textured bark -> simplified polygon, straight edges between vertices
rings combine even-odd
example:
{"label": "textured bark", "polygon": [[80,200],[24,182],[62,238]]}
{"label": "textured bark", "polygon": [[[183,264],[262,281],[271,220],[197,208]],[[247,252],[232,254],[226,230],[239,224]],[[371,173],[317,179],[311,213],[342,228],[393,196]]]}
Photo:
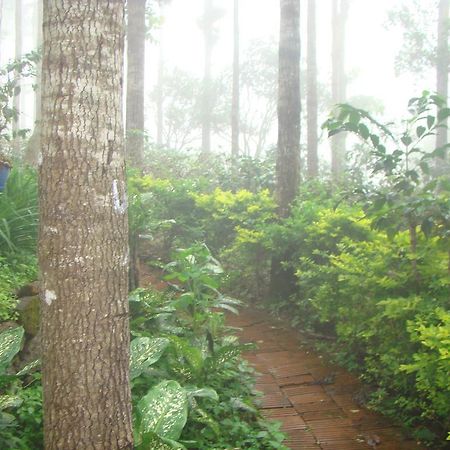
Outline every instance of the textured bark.
{"label": "textured bark", "polygon": [[[19,59],[22,55],[22,0],[16,0],[15,5],[15,59]],[[13,101],[13,105],[15,110],[19,112],[21,111],[20,104],[20,91],[17,91],[14,96]],[[16,133],[20,128],[20,115],[13,121],[12,126],[13,133]],[[18,80],[20,79],[20,73],[17,71],[15,75]]]}
{"label": "textured bark", "polygon": [[240,44],[239,14],[239,0],[234,0],[234,41],[233,64],[233,80],[232,103],[232,155],[235,159],[239,154],[239,145],[240,123]]}
{"label": "textured bark", "polygon": [[44,419],[45,450],[100,450],[133,449],[132,436],[129,377],[128,270],[128,240],[122,112],[122,82],[124,30],[124,3],[120,0],[46,0],[44,4],[44,29],[42,87],[42,157],[40,167],[40,226],[39,259],[41,274]]}
{"label": "textured bark", "polygon": [[[448,73],[450,60],[450,56],[448,43],[449,31],[449,20],[450,0],[439,0],[439,7],[438,30],[437,57],[436,71],[437,83],[437,93],[447,101],[448,95]],[[437,131],[436,138],[436,147],[441,147],[448,143],[448,133],[446,128],[441,128]]]}
{"label": "textured bark", "polygon": [[204,70],[203,87],[202,110],[202,152],[205,156],[211,152],[211,124],[212,110],[211,87],[211,79],[213,40],[213,23],[212,19],[213,9],[213,5],[212,0],[205,0],[204,7],[204,21],[203,25],[204,37]]}
{"label": "textured bark", "polygon": [[[278,143],[276,165],[276,192],[279,218],[283,218],[289,215],[292,202],[296,196],[300,181],[300,44],[300,0],[280,0],[279,81],[278,108]],[[292,269],[286,269],[282,263],[290,258],[289,251],[284,254],[273,257],[271,263],[270,283],[269,294],[271,299],[286,298],[292,293],[295,286],[295,278]]]}
{"label": "textured bark", "polygon": [[318,76],[317,67],[316,41],[317,37],[316,28],[316,7],[315,0],[308,0],[307,37],[308,35],[307,48],[307,172],[310,179],[314,178],[318,176],[318,95],[317,80]]}
{"label": "textured bark", "polygon": [[296,195],[300,180],[300,54],[300,0],[280,0],[281,14],[280,19],[279,70],[278,119],[278,143],[276,167],[277,187],[277,198],[280,216],[285,217],[289,214],[290,206]]}
{"label": "textured bark", "polygon": [[142,167],[144,143],[144,101],[145,57],[145,10],[146,0],[128,0],[127,6],[128,10],[127,43],[127,94],[126,107],[127,157],[131,164],[137,167]]}
{"label": "textured bark", "polygon": [[[347,82],[345,71],[345,49],[346,33],[345,33],[349,7],[349,0],[333,0],[332,15],[332,102],[334,105],[345,102]],[[345,152],[346,142],[346,138],[344,133],[339,133],[331,138],[331,145],[332,173],[334,181],[338,181],[342,178],[345,167],[345,160],[346,156]]]}

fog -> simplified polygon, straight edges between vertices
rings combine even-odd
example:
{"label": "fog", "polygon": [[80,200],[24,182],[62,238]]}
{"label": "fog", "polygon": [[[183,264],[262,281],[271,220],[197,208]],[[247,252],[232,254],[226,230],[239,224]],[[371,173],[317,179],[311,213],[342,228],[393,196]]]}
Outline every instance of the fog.
{"label": "fog", "polygon": [[[351,103],[355,100],[368,109],[374,107],[376,113],[386,121],[394,121],[406,116],[406,101],[426,89],[435,90],[435,77],[432,69],[423,72],[420,77],[405,73],[396,74],[394,68],[395,57],[402,48],[402,29],[387,26],[388,12],[406,0],[351,0],[346,31],[346,49],[345,68],[348,80],[347,101]],[[165,76],[169,76],[179,70],[201,81],[204,67],[204,46],[200,20],[203,14],[204,0],[174,0],[160,9],[156,2],[149,2],[154,14],[160,18],[150,31],[146,46],[145,109],[145,126],[151,143],[156,140],[156,113],[154,97],[157,81],[161,40],[163,44]],[[253,42],[271,42],[275,53],[279,31],[279,0],[241,0],[240,5],[240,28],[241,64],[245,62],[245,56]],[[216,22],[216,42],[213,48],[212,61],[212,78],[230,75],[233,57],[233,0],[215,0],[214,6],[221,10],[220,18]],[[331,76],[331,0],[317,0],[317,50],[319,83],[329,91]],[[4,64],[14,58],[14,0],[4,0],[1,33],[0,63]],[[37,23],[37,0],[23,0],[23,53],[36,49]],[[34,121],[34,95],[30,80],[25,80],[21,100],[20,127],[32,129]],[[306,66],[306,2],[301,2],[302,67]],[[212,138],[214,150],[227,151],[229,131],[213,132]],[[259,100],[244,97],[241,100],[241,110],[264,110],[265,104]],[[265,150],[276,144],[276,121],[274,116],[265,145]],[[328,102],[319,109],[319,121],[323,121],[327,116],[332,105]],[[321,137],[321,156],[327,158],[328,150],[326,137]],[[198,133],[189,139],[189,148],[200,146],[200,138]],[[224,97],[231,94],[231,81],[220,94]],[[432,0],[427,0],[430,6],[435,4]],[[306,82],[303,76],[301,82],[304,86]],[[258,121],[258,117],[252,117],[253,122]],[[274,76],[274,85],[278,82]],[[301,133],[304,141],[305,132]]]}

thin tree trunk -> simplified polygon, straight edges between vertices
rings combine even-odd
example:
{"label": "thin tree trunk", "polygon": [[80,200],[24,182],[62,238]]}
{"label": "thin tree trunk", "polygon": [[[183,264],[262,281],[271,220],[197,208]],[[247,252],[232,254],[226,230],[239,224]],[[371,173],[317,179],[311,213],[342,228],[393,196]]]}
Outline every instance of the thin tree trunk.
{"label": "thin tree trunk", "polygon": [[127,140],[126,145],[127,157],[131,164],[137,167],[141,167],[143,162],[144,140],[144,94],[145,62],[145,41],[146,35],[145,12],[146,0],[128,0],[127,53],[127,89],[126,112],[126,130]]}
{"label": "thin tree trunk", "polygon": [[161,27],[160,34],[159,52],[158,69],[157,92],[156,105],[157,103],[157,145],[161,147],[164,142],[164,76],[164,32],[163,27]]}
{"label": "thin tree trunk", "polygon": [[40,168],[40,224],[39,259],[41,276],[44,421],[45,450],[69,450],[90,449],[103,450],[132,449],[131,400],[129,378],[128,269],[128,233],[125,182],[122,110],[123,47],[124,41],[124,1],[92,0],[88,2],[70,2],[70,9],[66,0],[46,0],[44,4],[44,31],[42,85],[42,162]]}
{"label": "thin tree trunk", "polygon": [[[21,58],[22,54],[22,0],[16,0],[15,5],[15,60]],[[20,93],[20,73],[16,71],[15,75],[17,82],[17,89],[14,94],[13,103],[14,108],[19,114],[19,116],[13,121],[12,126],[13,133],[15,136],[20,128],[20,110],[21,110],[20,103],[21,96]]]}
{"label": "thin tree trunk", "polygon": [[232,156],[234,160],[239,154],[239,145],[240,123],[240,52],[239,31],[240,33],[239,24],[239,0],[234,0],[234,41],[233,64],[233,81],[232,104]]}
{"label": "thin tree trunk", "polygon": [[[2,33],[2,28],[3,10],[3,0],[0,0],[0,45],[1,43]],[[2,64],[1,53],[1,45],[0,46],[0,65]]]}
{"label": "thin tree trunk", "polygon": [[[42,58],[37,65],[36,85],[35,106],[35,123],[39,124],[41,120],[41,80],[42,62]],[[43,11],[43,0],[37,0],[36,9],[36,32],[37,48],[42,50],[42,33]]]}
{"label": "thin tree trunk", "polygon": [[[450,0],[439,0],[439,7],[438,30],[437,55],[436,75],[437,81],[437,92],[447,103],[448,93],[448,73],[450,60],[450,56],[448,44],[449,30],[449,20]],[[437,130],[436,139],[436,147],[438,148],[447,144],[448,138],[447,140],[448,133],[446,128],[441,128]]]}
{"label": "thin tree trunk", "polygon": [[[40,150],[40,136],[41,132],[40,128],[41,124],[41,83],[42,61],[41,59],[36,65],[35,98],[35,117],[33,133],[27,143],[25,153],[25,162],[29,165],[36,167],[38,162],[38,157]],[[37,0],[36,7],[36,38],[37,48],[41,50],[42,44],[42,22],[43,4],[42,0]]]}
{"label": "thin tree trunk", "polygon": [[308,0],[308,26],[307,34],[308,38],[307,49],[307,127],[308,131],[307,142],[307,161],[308,177],[311,179],[318,176],[318,97],[317,81],[318,75],[317,68],[316,41],[317,37],[316,28],[316,7],[315,0]]}
{"label": "thin tree trunk", "polygon": [[300,41],[300,0],[280,0],[281,12],[279,59],[279,83],[278,106],[278,143],[276,167],[277,185],[277,198],[280,217],[286,217],[289,213],[291,204],[297,193],[300,180]]}
{"label": "thin tree trunk", "polygon": [[211,87],[211,70],[212,60],[213,38],[213,32],[212,13],[213,7],[212,0],[205,0],[204,7],[204,69],[203,88],[202,111],[202,153],[207,156],[211,151],[211,122],[212,110]]}
{"label": "thin tree trunk", "polygon": [[[349,0],[333,0],[332,13],[332,101],[334,105],[345,102],[346,98],[346,91],[347,83],[345,71],[345,61],[346,25],[348,16],[349,4]],[[346,151],[346,140],[345,133],[339,133],[331,138],[332,162],[332,173],[334,181],[338,181],[342,178],[345,167]]]}

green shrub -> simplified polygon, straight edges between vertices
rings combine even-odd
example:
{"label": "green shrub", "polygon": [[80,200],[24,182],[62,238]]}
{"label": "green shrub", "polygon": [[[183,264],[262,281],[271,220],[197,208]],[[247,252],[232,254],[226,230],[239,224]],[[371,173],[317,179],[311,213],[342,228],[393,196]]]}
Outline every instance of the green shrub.
{"label": "green shrub", "polygon": [[237,301],[221,294],[218,289],[223,278],[223,270],[205,245],[197,244],[192,247],[178,251],[175,260],[166,267],[170,274],[164,278],[176,282],[174,293],[138,289],[132,297],[131,306],[133,314],[132,329],[135,336],[131,344],[132,354],[131,361],[132,389],[136,415],[135,425],[138,448],[146,449],[163,442],[168,448],[210,449],[247,448],[262,448],[285,449],[281,443],[285,436],[273,424],[269,424],[260,417],[254,405],[254,373],[240,358],[241,352],[250,346],[238,344],[237,338],[231,335],[224,322],[223,310],[236,312]]}
{"label": "green shrub", "polygon": [[0,192],[0,256],[4,256],[21,253],[28,253],[35,254],[36,250],[37,228],[38,215],[37,206],[37,180],[34,171],[13,168],[8,179],[5,191]]}
{"label": "green shrub", "polygon": [[14,292],[20,287],[36,279],[37,275],[37,265],[35,256],[20,255],[15,258],[11,254],[8,259],[0,256],[0,322],[17,319],[17,314],[15,310],[17,299]]}

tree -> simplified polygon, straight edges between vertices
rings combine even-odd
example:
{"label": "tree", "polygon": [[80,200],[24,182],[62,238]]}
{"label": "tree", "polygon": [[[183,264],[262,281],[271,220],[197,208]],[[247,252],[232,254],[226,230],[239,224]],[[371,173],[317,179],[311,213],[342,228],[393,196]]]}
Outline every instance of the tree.
{"label": "tree", "polygon": [[317,82],[318,74],[317,70],[316,39],[316,7],[315,0],[308,0],[307,37],[308,35],[307,48],[307,134],[307,172],[309,178],[314,178],[318,176],[318,93]]}
{"label": "tree", "polygon": [[213,37],[214,33],[213,28],[213,19],[212,21],[213,9],[212,0],[205,0],[204,7],[203,32],[204,32],[204,69],[203,88],[202,111],[202,150],[203,154],[208,154],[211,150],[211,112],[212,108],[211,95],[211,71],[212,59]]}
{"label": "tree", "polygon": [[99,0],[69,2],[62,0],[46,0],[44,4],[42,95],[42,156],[39,174],[40,220],[39,263],[41,272],[44,421],[45,448],[70,450],[94,448],[100,450],[133,449],[132,436],[129,373],[128,271],[127,208],[125,186],[122,110],[122,88],[124,33],[124,1]]}
{"label": "tree", "polygon": [[[450,60],[450,54],[448,45],[449,31],[449,0],[430,0],[426,2],[422,0],[408,0],[408,2],[404,1],[395,9],[389,12],[389,21],[391,26],[403,28],[403,46],[396,58],[396,66],[397,72],[411,72],[421,75],[431,67],[436,71],[436,92],[447,102],[448,96],[448,75]],[[444,126],[436,131],[436,146],[441,147],[447,143],[447,130]],[[447,120],[442,124],[447,126]]]}
{"label": "tree", "polygon": [[159,51],[157,83],[156,97],[157,117],[157,146],[163,146],[164,124],[164,58],[164,29],[162,25],[160,31]]}
{"label": "tree", "polygon": [[[345,102],[347,81],[345,71],[345,47],[346,33],[345,33],[350,0],[333,0],[332,11],[332,103],[335,105]],[[331,141],[332,161],[332,173],[334,180],[339,180],[342,176],[345,166],[345,148],[346,142],[344,133],[332,137]]]}
{"label": "tree", "polygon": [[[21,58],[22,54],[22,0],[16,0],[15,5],[15,59],[18,60]],[[16,90],[14,96],[14,109],[18,112],[20,112],[20,85],[17,85]],[[12,123],[13,127],[13,134],[16,134],[20,128],[20,115],[18,115]],[[17,70],[15,75],[18,80],[20,78],[20,74]]]}
{"label": "tree", "polygon": [[[437,45],[436,74],[436,84],[437,92],[447,103],[448,95],[448,88],[450,56],[448,40],[449,36],[449,18],[450,0],[440,0],[438,8],[438,22]],[[438,129],[436,136],[436,147],[442,147],[447,144],[448,137],[447,128],[447,119],[444,123],[444,127]]]}
{"label": "tree", "polygon": [[144,96],[145,62],[146,16],[146,0],[128,0],[128,14],[127,37],[128,44],[127,51],[127,90],[126,111],[127,153],[129,161],[136,167],[140,167],[142,163],[144,144]]}
{"label": "tree", "polygon": [[211,135],[213,122],[212,118],[214,107],[214,84],[212,78],[212,64],[213,48],[217,39],[216,21],[224,14],[222,10],[214,6],[214,0],[204,0],[204,13],[200,25],[203,31],[204,37],[204,68],[202,96],[201,110],[202,122],[202,154],[207,155],[211,150]]}
{"label": "tree", "polygon": [[232,155],[235,159],[239,153],[239,139],[240,117],[240,60],[239,25],[239,0],[234,0],[234,24],[233,28],[234,32],[233,71],[233,82],[232,105]]}
{"label": "tree", "polygon": [[[40,149],[40,136],[41,132],[40,128],[41,124],[41,82],[42,62],[41,57],[36,64],[35,100],[35,120],[33,132],[27,143],[24,158],[26,163],[36,168],[38,161],[38,156]],[[38,51],[42,46],[43,0],[37,0],[36,7],[36,38]]]}
{"label": "tree", "polygon": [[279,212],[280,217],[286,217],[289,213],[291,204],[297,193],[300,180],[300,111],[301,107],[300,98],[300,0],[280,0],[281,13],[280,20],[279,65],[278,123],[278,142],[276,166],[276,189]]}
{"label": "tree", "polygon": [[[276,195],[279,218],[288,218],[292,204],[297,194],[300,181],[300,130],[301,126],[300,117],[301,104],[300,97],[300,0],[280,0],[280,28],[279,51],[278,108],[278,141],[276,157]],[[271,260],[270,289],[270,294],[272,298],[288,297],[293,291],[295,284],[292,270],[283,266],[283,261],[289,260],[289,249],[280,254],[275,254]]]}

